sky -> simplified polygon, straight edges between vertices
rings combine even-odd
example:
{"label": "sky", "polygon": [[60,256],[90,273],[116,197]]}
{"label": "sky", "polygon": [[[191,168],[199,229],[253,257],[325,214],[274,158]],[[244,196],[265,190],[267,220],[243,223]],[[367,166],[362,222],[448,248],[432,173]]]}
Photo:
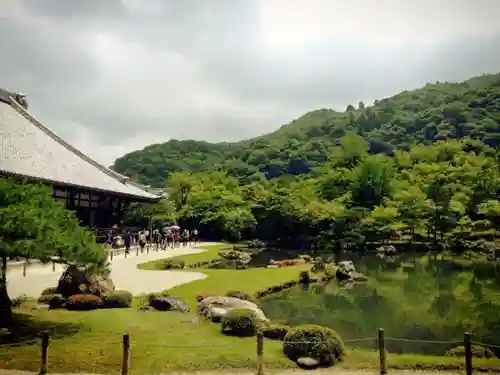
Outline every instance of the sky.
{"label": "sky", "polygon": [[174,138],[213,141],[236,141],[270,132],[311,110],[323,108],[343,109],[362,100],[366,103],[436,81],[461,81],[475,75],[500,72],[500,0],[139,0],[0,0],[0,88],[26,94],[31,112],[55,132],[99,162],[109,166],[118,157],[153,143],[162,143]]}

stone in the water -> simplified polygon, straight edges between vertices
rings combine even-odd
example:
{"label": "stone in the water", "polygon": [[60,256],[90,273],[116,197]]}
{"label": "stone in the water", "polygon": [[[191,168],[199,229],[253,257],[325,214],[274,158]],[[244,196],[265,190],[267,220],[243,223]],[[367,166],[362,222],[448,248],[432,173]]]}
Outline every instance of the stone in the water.
{"label": "stone in the water", "polygon": [[313,358],[309,357],[301,357],[297,359],[297,364],[302,367],[307,368],[314,368],[319,366],[320,362],[317,360]]}

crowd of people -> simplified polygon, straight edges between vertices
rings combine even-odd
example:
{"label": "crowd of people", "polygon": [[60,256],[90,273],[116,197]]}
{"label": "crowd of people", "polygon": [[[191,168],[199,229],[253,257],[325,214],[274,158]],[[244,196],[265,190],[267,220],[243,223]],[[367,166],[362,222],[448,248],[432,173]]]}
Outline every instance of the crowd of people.
{"label": "crowd of people", "polygon": [[107,232],[106,244],[113,249],[124,247],[127,254],[132,246],[139,246],[143,251],[146,246],[154,246],[156,250],[163,250],[189,246],[194,246],[200,242],[198,229],[182,229],[178,226],[167,226],[160,228],[156,228],[150,233],[148,229],[136,230],[129,229],[121,230],[114,228]]}

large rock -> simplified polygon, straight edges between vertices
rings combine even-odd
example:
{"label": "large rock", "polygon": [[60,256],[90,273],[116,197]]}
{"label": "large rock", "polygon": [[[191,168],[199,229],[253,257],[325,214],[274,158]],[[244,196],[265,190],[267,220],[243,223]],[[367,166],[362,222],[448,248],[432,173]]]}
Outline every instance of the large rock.
{"label": "large rock", "polygon": [[220,296],[214,296],[205,298],[199,302],[197,307],[198,313],[208,319],[216,321],[233,309],[248,309],[253,311],[258,319],[263,322],[269,321],[266,317],[264,313],[255,303],[248,301],[232,297]]}
{"label": "large rock", "polygon": [[190,310],[188,302],[181,299],[177,297],[171,296],[164,296],[162,297],[158,297],[151,300],[150,306],[157,310],[164,311],[170,311],[189,312]]}
{"label": "large rock", "polygon": [[80,266],[70,265],[63,273],[60,278],[58,284],[56,294],[60,294],[66,298],[72,295],[79,294],[92,294],[100,296],[115,290],[115,285],[111,279],[91,274],[85,266]]}

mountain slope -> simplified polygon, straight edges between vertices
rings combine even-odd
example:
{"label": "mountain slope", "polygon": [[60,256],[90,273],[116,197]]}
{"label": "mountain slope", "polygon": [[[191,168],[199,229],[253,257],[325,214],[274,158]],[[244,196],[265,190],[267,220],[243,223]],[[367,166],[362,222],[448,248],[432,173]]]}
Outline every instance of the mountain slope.
{"label": "mountain slope", "polygon": [[223,169],[245,181],[257,178],[260,170],[270,179],[284,174],[303,174],[323,163],[340,138],[351,131],[357,133],[368,139],[371,153],[390,153],[396,148],[406,149],[417,143],[430,143],[439,140],[469,137],[479,140],[495,148],[500,144],[500,74],[475,77],[461,83],[442,83],[428,84],[420,89],[402,92],[392,97],[379,100],[367,108],[361,101],[356,108],[350,106],[343,112],[325,109],[310,112],[273,132],[262,136],[234,143],[212,143],[197,141],[183,141],[171,140],[165,143],[148,146],[144,149],[127,154],[116,160],[112,168],[118,172],[138,179],[142,182],[154,186],[162,186],[169,173],[176,171],[198,171],[216,169]]}

